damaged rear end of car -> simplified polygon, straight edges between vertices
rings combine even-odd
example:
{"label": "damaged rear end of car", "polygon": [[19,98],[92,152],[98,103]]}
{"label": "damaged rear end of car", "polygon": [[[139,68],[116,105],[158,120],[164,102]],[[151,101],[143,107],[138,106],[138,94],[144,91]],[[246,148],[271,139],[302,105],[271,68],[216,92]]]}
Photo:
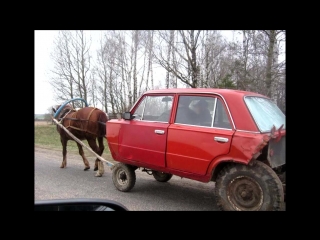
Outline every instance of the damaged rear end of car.
{"label": "damaged rear end of car", "polygon": [[263,136],[263,142],[257,146],[257,150],[254,154],[253,159],[264,161],[268,165],[275,171],[283,183],[284,191],[285,193],[285,183],[286,161],[286,130],[285,115],[271,99],[267,98],[259,97],[255,96],[251,97],[247,96],[244,100],[259,130]]}
{"label": "damaged rear end of car", "polygon": [[[284,210],[285,206],[286,178],[285,180],[286,168],[286,158],[285,154],[286,148],[286,139],[285,116],[275,103],[271,99],[261,95],[248,95],[243,98],[246,107],[240,112],[232,111],[237,126],[232,139],[232,145],[228,156],[232,159],[232,163],[225,163],[224,167],[219,169],[216,179],[216,189],[215,189],[217,204],[222,210],[239,211],[279,211]],[[249,126],[247,129],[243,126]]]}
{"label": "damaged rear end of car", "polygon": [[269,166],[278,176],[282,183],[284,195],[284,201],[286,201],[286,143],[286,130],[282,130],[283,125],[277,130],[274,126],[271,130],[269,134],[263,136],[263,142],[257,146],[257,151],[253,153],[252,161],[257,160],[263,162]]}

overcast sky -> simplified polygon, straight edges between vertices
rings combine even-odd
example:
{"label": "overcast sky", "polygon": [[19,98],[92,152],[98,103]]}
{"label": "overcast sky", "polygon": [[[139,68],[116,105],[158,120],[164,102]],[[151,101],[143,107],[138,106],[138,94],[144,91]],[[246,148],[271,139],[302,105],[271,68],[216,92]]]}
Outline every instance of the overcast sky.
{"label": "overcast sky", "polygon": [[[50,55],[53,51],[54,47],[54,38],[58,35],[58,31],[52,30],[36,30],[35,33],[35,62],[34,66],[35,68],[34,97],[34,101],[35,107],[34,109],[36,114],[42,114],[47,113],[48,108],[54,105],[61,104],[54,101],[53,91],[51,85],[49,84],[50,74],[50,69],[53,69],[54,65],[51,59]],[[99,44],[101,33],[100,31],[89,31],[92,38],[93,61],[95,58],[96,50]],[[228,40],[232,40],[232,31],[220,31]]]}
{"label": "overcast sky", "polygon": [[[34,102],[35,106],[34,110],[36,114],[42,114],[47,113],[48,108],[54,105],[61,104],[54,101],[53,91],[49,81],[51,75],[50,70],[52,70],[54,66],[53,62],[50,56],[54,49],[54,40],[58,35],[59,30],[35,30],[35,63],[34,65],[35,69],[34,92]],[[100,31],[89,31],[92,38],[92,47],[96,49],[99,45],[100,35]],[[94,54],[93,59],[96,59]],[[92,53],[95,54],[95,51]]]}

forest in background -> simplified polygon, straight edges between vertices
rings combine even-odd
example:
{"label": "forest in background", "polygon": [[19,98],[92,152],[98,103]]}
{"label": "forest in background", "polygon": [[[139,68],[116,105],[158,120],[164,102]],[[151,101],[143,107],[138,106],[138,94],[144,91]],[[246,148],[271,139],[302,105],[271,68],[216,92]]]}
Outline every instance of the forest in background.
{"label": "forest in background", "polygon": [[[141,94],[147,90],[165,88],[219,88],[236,89],[256,92],[272,98],[282,111],[286,112],[285,69],[285,57],[281,58],[278,56],[285,56],[285,30],[234,30],[234,35],[241,36],[241,40],[227,41],[221,34],[221,30],[111,30],[101,31],[101,38],[97,53],[93,55],[90,37],[83,30],[71,31],[62,30],[55,40],[55,47],[51,57],[54,62],[50,83],[53,87],[55,100],[61,102],[75,98],[83,98],[92,106],[100,108],[108,114],[113,115],[129,110]],[[74,107],[79,107],[80,102],[73,102]],[[159,71],[165,72],[159,79]]]}

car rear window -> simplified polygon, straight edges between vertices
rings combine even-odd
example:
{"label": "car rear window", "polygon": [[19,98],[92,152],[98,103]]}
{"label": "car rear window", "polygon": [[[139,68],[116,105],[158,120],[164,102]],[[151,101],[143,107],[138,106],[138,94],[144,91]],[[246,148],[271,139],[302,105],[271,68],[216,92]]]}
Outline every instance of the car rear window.
{"label": "car rear window", "polygon": [[247,96],[244,100],[252,116],[258,127],[261,132],[270,132],[270,131],[274,125],[277,129],[282,125],[283,125],[283,129],[285,129],[285,116],[283,113],[275,103],[270,99],[265,98],[261,97],[251,96]]}

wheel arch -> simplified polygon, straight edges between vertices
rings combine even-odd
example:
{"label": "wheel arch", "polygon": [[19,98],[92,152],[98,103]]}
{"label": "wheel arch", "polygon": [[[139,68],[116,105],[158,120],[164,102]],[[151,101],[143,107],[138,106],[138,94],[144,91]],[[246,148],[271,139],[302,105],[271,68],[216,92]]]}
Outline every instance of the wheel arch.
{"label": "wheel arch", "polygon": [[207,172],[210,173],[211,171],[211,180],[209,181],[213,181],[215,182],[218,175],[221,170],[226,166],[230,164],[235,163],[247,165],[250,163],[250,160],[248,161],[241,159],[233,159],[229,157],[220,157],[220,158],[213,160],[210,164]]}

